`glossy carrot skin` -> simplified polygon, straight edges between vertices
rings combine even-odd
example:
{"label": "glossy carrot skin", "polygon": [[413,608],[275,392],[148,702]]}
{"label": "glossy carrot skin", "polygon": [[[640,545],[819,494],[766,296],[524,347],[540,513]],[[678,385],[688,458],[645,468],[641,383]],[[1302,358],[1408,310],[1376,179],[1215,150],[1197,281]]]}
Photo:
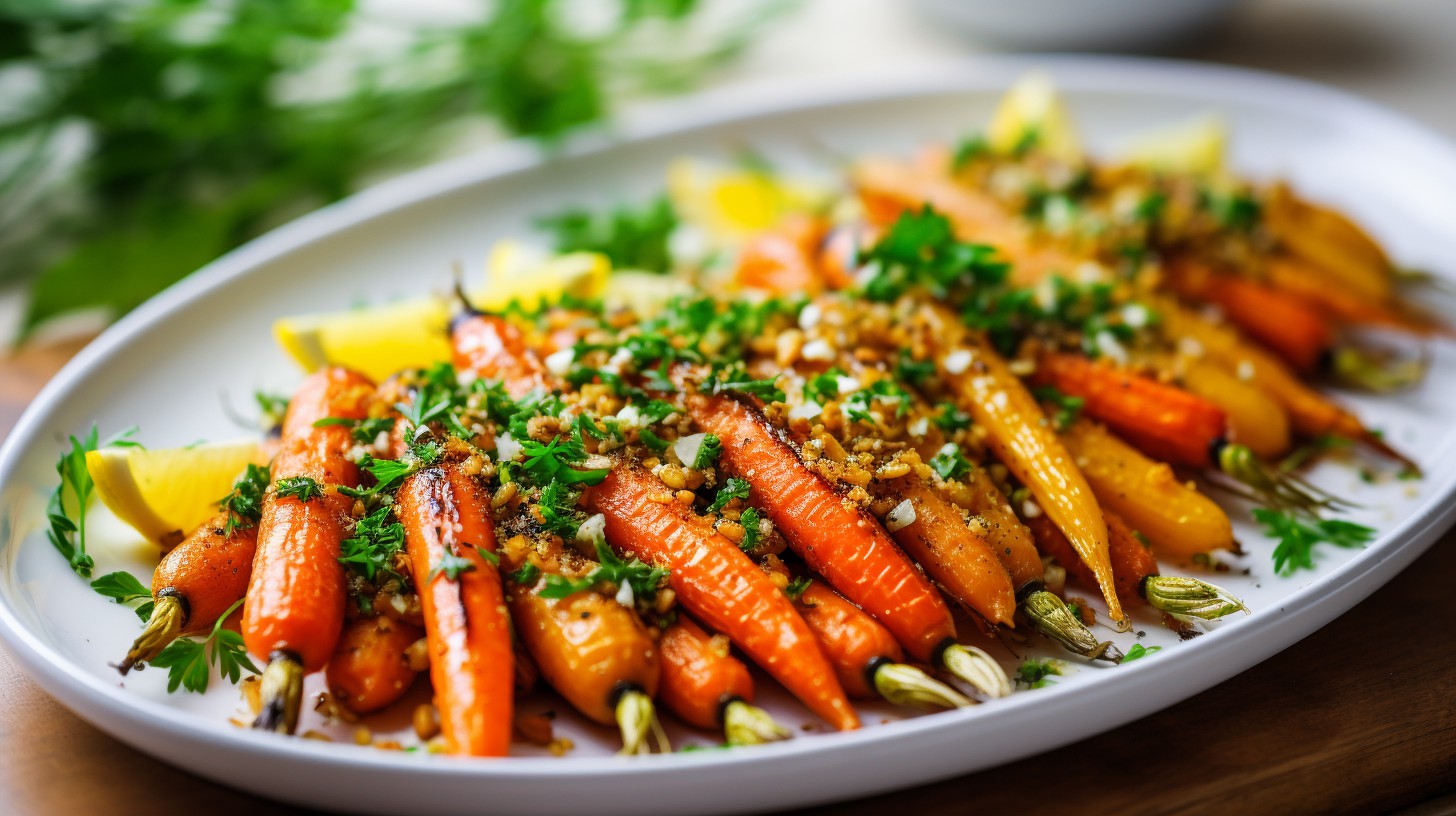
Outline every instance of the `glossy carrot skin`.
{"label": "glossy carrot skin", "polygon": [[228,535],[223,532],[229,515],[221,513],[205,523],[165,555],[154,572],[151,587],[154,598],[165,592],[179,596],[185,603],[187,612],[183,631],[197,631],[210,628],[223,613],[246,593],[257,545],[257,527],[238,528]]}
{"label": "glossy carrot skin", "polygon": [[[476,548],[495,551],[496,539],[489,494],[478,480],[453,464],[427,468],[407,478],[396,496],[396,514],[405,528],[406,546],[425,621],[432,679],[447,749],[455,755],[505,756],[511,740],[514,671],[510,621],[506,612],[500,573]],[[436,569],[447,553],[468,560],[470,567],[453,578]]]}
{"label": "glossy carrot skin", "polygon": [[1040,582],[1044,577],[1042,563],[1030,534],[1008,502],[1007,498],[983,469],[976,468],[962,480],[945,486],[946,497],[954,504],[965,509],[977,517],[976,522],[984,525],[987,544],[1010,578],[1013,589],[1018,593],[1029,585]]}
{"label": "glossy carrot skin", "polygon": [[337,648],[328,665],[326,672],[327,685],[334,697],[349,710],[361,714],[382,710],[400,699],[410,688],[418,673],[410,668],[405,651],[425,633],[416,627],[381,616],[355,619],[345,626]]}
{"label": "glossy carrot skin", "polygon": [[750,238],[741,248],[735,276],[739,285],[777,293],[814,295],[824,290],[826,282],[819,270],[816,253],[827,232],[827,224],[821,219],[803,215],[793,215],[773,229]]}
{"label": "glossy carrot skin", "polygon": [[1113,577],[1108,555],[1107,533],[1102,511],[1087,481],[1059,440],[1035,399],[983,335],[961,331],[956,317],[937,309],[932,315],[943,337],[965,340],[973,359],[965,369],[953,371],[946,367],[947,354],[941,355],[938,369],[961,409],[970,414],[976,424],[985,429],[990,449],[1030,491],[1041,508],[1066,535],[1083,559],[1093,568],[1114,621],[1124,619],[1113,586]]}
{"label": "glossy carrot skin", "polygon": [[908,501],[914,512],[914,522],[889,532],[901,548],[953,597],[995,624],[1010,625],[1016,608],[1015,594],[1010,577],[993,550],[990,527],[983,519],[975,518],[969,525],[958,509],[943,498],[923,481],[908,476],[882,483],[877,495],[895,502],[897,507]]}
{"label": "glossy carrot skin", "polygon": [[752,701],[754,692],[752,677],[743,663],[715,645],[713,638],[691,619],[680,615],[675,623],[666,629],[659,641],[662,669],[659,698],[675,715],[689,724],[702,729],[715,730],[722,728],[725,705],[735,700]]}
{"label": "glossy carrot skin", "polygon": [[1119,516],[1148,537],[1160,555],[1186,561],[1194,556],[1233,547],[1233,535],[1230,520],[1222,508],[1206,496],[1182,482],[1167,463],[1152,460],[1096,423],[1081,418],[1061,435],[1104,510]]}
{"label": "glossy carrot skin", "polygon": [[1388,456],[1408,461],[1365,427],[1356,416],[1306,385],[1276,357],[1248,342],[1236,331],[1227,326],[1212,323],[1169,299],[1158,299],[1155,303],[1165,333],[1173,339],[1186,338],[1195,342],[1207,359],[1259,387],[1282,404],[1288,412],[1292,426],[1300,434],[1313,438],[1328,434],[1361,442]]}
{"label": "glossy carrot skin", "polygon": [[348,428],[338,426],[314,427],[314,422],[329,417],[363,419],[375,386],[365,376],[339,368],[326,368],[310,376],[294,396],[285,419],[278,452],[272,466],[272,478],[309,477],[326,487],[325,494],[305,502],[270,491],[265,497],[241,630],[249,652],[266,661],[276,651],[293,654],[308,673],[323,668],[334,650],[343,625],[346,596],[345,570],[338,560],[345,532],[344,521],[354,501],[336,492],[337,485],[358,485],[359,469],[346,455],[353,443]]}
{"label": "glossy carrot skin", "polygon": [[672,497],[670,491],[651,475],[634,466],[614,468],[604,481],[586,492],[588,507],[605,516],[607,538],[615,548],[671,570],[669,581],[681,605],[710,628],[729,637],[739,648],[820,717],[842,731],[858,728],[858,720],[813,634],[778,587],[738,547]]}
{"label": "glossy carrot skin", "polygon": [[[1159,574],[1157,562],[1150,551],[1137,539],[1131,528],[1116,515],[1109,513],[1106,517],[1110,539],[1110,549],[1118,595],[1124,605],[1134,606],[1144,602],[1141,590],[1144,579]],[[1043,516],[1028,521],[1038,546],[1044,554],[1055,559],[1080,583],[1090,588],[1096,588],[1095,577],[1077,555],[1060,531]]]}
{"label": "glossy carrot skin", "polygon": [[502,381],[509,395],[517,399],[542,386],[546,378],[546,370],[539,357],[530,350],[520,330],[502,317],[484,314],[461,314],[452,324],[452,337],[453,359],[457,370],[473,372],[480,377]]}
{"label": "glossy carrot skin", "polygon": [[507,600],[516,630],[547,683],[585,716],[606,726],[616,723],[615,706],[624,690],[638,690],[652,697],[658,693],[661,672],[659,649],[634,611],[594,591],[582,591],[557,600],[540,595],[547,575],[557,574],[560,568],[549,558],[543,562],[537,583],[531,586],[511,585]]}
{"label": "glossy carrot skin", "polygon": [[861,508],[849,504],[828,482],[805,465],[786,439],[753,406],[727,395],[696,395],[688,399],[687,412],[704,431],[716,434],[722,442],[721,465],[750,484],[752,499],[786,537],[791,547],[814,571],[886,625],[915,658],[933,663],[939,650],[955,641],[955,627],[948,608],[929,581],[901,552],[879,522]]}
{"label": "glossy carrot skin", "polygon": [[1210,467],[1215,465],[1216,447],[1226,439],[1228,423],[1226,414],[1214,404],[1182,389],[1075,354],[1049,353],[1040,356],[1033,380],[1037,384],[1054,387],[1063,394],[1083,398],[1083,414],[1103,422],[1152,456],[1191,467]]}
{"label": "glossy carrot skin", "polygon": [[1335,345],[1334,331],[1325,316],[1302,299],[1274,287],[1233,274],[1221,274],[1185,259],[1169,263],[1167,278],[1177,292],[1186,299],[1217,305],[1227,318],[1255,340],[1273,351],[1298,370],[1307,374],[1314,372]]}
{"label": "glossy carrot skin", "polygon": [[1227,417],[1229,441],[1245,445],[1262,458],[1274,458],[1287,453],[1291,445],[1288,413],[1276,400],[1261,389],[1214,364],[1197,361],[1184,363],[1181,381],[1187,391],[1212,403],[1224,411]]}
{"label": "glossy carrot skin", "polygon": [[[873,673],[882,663],[902,663],[905,655],[894,636],[880,623],[821,581],[812,580],[794,603],[829,658],[846,693],[857,700],[879,697],[873,682]],[[787,575],[780,564],[779,573]]]}

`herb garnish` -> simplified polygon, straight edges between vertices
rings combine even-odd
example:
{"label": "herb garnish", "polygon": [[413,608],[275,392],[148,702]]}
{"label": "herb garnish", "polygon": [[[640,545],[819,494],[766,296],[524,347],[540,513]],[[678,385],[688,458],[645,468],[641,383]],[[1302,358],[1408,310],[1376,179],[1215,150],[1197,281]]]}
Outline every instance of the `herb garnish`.
{"label": "herb garnish", "polygon": [[788,598],[792,601],[798,602],[803,594],[812,584],[812,579],[807,576],[801,576],[789,582],[784,591]]}
{"label": "herb garnish", "polygon": [[952,443],[946,443],[926,464],[944,480],[949,481],[963,478],[971,472],[971,465],[958,446]]}
{"label": "herb garnish", "polygon": [[397,521],[392,520],[393,506],[383,506],[357,520],[352,535],[341,543],[342,554],[338,560],[355,573],[372,582],[380,572],[404,582],[404,577],[392,568],[393,557],[403,548],[405,532],[403,525]]}
{"label": "herb garnish", "polygon": [[635,269],[653,272],[668,272],[673,266],[669,245],[670,236],[679,222],[670,202],[664,196],[638,209],[620,206],[604,214],[594,214],[584,209],[572,209],[558,214],[537,219],[537,225],[552,233],[555,250],[559,253],[584,251],[601,253],[610,260],[614,269]]}
{"label": "herb garnish", "polygon": [[218,502],[220,508],[229,515],[223,529],[223,535],[231,535],[236,529],[246,529],[254,526],[260,521],[264,496],[270,481],[270,473],[267,467],[254,464],[249,464],[243,473],[235,480],[231,491]]}
{"label": "herb garnish", "polygon": [[1272,555],[1277,574],[1287,576],[1301,568],[1314,569],[1313,548],[1320,543],[1326,543],[1345,548],[1362,547],[1374,539],[1375,531],[1366,526],[1338,519],[1323,519],[1293,511],[1281,511],[1268,508],[1254,508],[1252,512],[1253,518],[1262,525],[1266,534],[1279,541]]}
{"label": "herb garnish", "polygon": [[111,598],[118,604],[129,605],[142,601],[134,609],[139,618],[145,623],[150,618],[154,605],[151,591],[129,572],[117,571],[100,577],[91,582],[91,587],[99,594]]}
{"label": "herb garnish", "polygon": [[[137,430],[134,426],[104,441],[99,441],[99,431],[94,424],[84,437],[68,436],[70,447],[59,458],[56,465],[59,483],[49,499],[47,510],[49,529],[47,535],[51,543],[68,561],[72,569],[83,578],[90,578],[95,561],[86,553],[85,528],[86,508],[95,486],[86,467],[86,454],[104,447],[140,447],[139,443],[129,439]],[[74,517],[67,511],[67,494],[76,509]]]}
{"label": "herb garnish", "polygon": [[294,498],[303,503],[323,495],[324,489],[317,481],[310,477],[305,476],[280,478],[277,482],[276,491],[279,498]]}
{"label": "herb garnish", "polygon": [[750,507],[744,509],[740,516],[739,523],[745,534],[738,547],[745,552],[751,552],[756,549],[762,534],[762,519],[758,510]]}
{"label": "herb garnish", "polygon": [[707,508],[707,513],[717,513],[727,506],[734,499],[745,501],[750,497],[750,485],[748,481],[737,477],[730,477],[716,495],[713,501]]}
{"label": "herb garnish", "polygon": [[1044,386],[1033,389],[1033,394],[1041,401],[1051,403],[1055,410],[1052,416],[1053,426],[1059,431],[1065,431],[1076,421],[1085,403],[1085,399],[1081,397],[1065,395],[1059,390],[1051,386]]}
{"label": "herb garnish", "polygon": [[1121,662],[1124,663],[1136,660],[1161,650],[1164,647],[1158,646],[1145,647],[1140,643],[1133,645],[1127,652]]}
{"label": "herb garnish", "polygon": [[584,577],[574,580],[555,574],[547,575],[544,587],[539,591],[542,597],[556,599],[565,598],[577,593],[590,590],[600,584],[610,584],[619,587],[629,585],[635,599],[651,599],[669,573],[667,569],[650,566],[635,558],[625,562],[613,552],[603,537],[598,536],[594,542],[599,565]]}
{"label": "herb garnish", "polygon": [[1063,674],[1063,664],[1059,660],[1029,658],[1020,665],[1015,681],[1018,685],[1022,685],[1029,689],[1042,688],[1052,684],[1050,676],[1059,676]]}
{"label": "herb garnish", "polygon": [[218,667],[220,675],[236,685],[244,668],[256,675],[259,671],[249,658],[241,634],[224,627],[225,622],[244,601],[240,598],[218,618],[209,635],[202,642],[187,637],[175,640],[151,661],[151,665],[168,669],[168,692],[173,693],[180,686],[188,691],[202,693],[207,690],[210,680],[210,664]]}

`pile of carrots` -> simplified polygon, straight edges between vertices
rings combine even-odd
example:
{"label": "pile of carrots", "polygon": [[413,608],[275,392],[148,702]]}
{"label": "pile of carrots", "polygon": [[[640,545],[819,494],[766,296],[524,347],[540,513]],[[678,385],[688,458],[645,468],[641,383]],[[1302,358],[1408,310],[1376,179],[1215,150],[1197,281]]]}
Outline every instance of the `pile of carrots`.
{"label": "pile of carrots", "polygon": [[[1035,154],[956,160],[936,149],[912,161],[864,159],[850,173],[857,215],[842,221],[802,212],[736,246],[731,283],[771,299],[690,297],[664,307],[667,315],[613,314],[575,304],[504,316],[458,304],[450,365],[377,383],[339,367],[315,371],[293,395],[271,462],[271,487],[255,524],[228,525],[222,513],[169,552],[153,578],[156,612],[123,666],[147,661],[180,632],[204,628],[242,597],[241,634],[263,669],[255,727],[294,733],[305,674],[324,670],[335,702],[358,714],[393,706],[427,669],[443,751],[478,756],[506,756],[513,740],[515,697],[539,678],[588,719],[620,729],[625,753],[668,749],[656,707],[736,745],[786,739],[790,732],[755,705],[753,663],[834,729],[858,728],[854,698],[925,708],[959,708],[1013,691],[1000,664],[961,635],[992,639],[1032,629],[1085,659],[1119,662],[1120,649],[1094,633],[1099,610],[1065,603],[1067,579],[1097,593],[1108,625],[1126,632],[1131,608],[1150,605],[1179,630],[1244,609],[1228,592],[1199,579],[1163,574],[1159,559],[1184,565],[1235,546],[1228,516],[1184,475],[1209,473],[1273,508],[1312,515],[1330,508],[1329,497],[1277,465],[1299,439],[1344,438],[1414,466],[1307,379],[1322,373],[1388,386],[1390,367],[1344,339],[1347,327],[1376,325],[1426,337],[1443,329],[1399,302],[1385,254],[1354,224],[1279,187],[1247,193],[1263,208],[1257,225],[1211,227],[1184,185],[1124,168],[1092,168],[1072,195],[1094,216],[1129,188],[1191,210],[1138,226],[1139,254],[1047,227],[987,180],[1006,168],[1060,178],[1052,159]],[[1089,265],[1112,272],[1090,314],[1073,306],[1014,312],[1009,304]],[[1010,266],[1006,284],[973,279],[952,261],[976,245]],[[344,541],[364,536],[379,550],[379,569],[362,574],[341,561]],[[865,295],[866,270],[896,284]],[[919,234],[925,243],[909,255],[895,247]],[[377,441],[355,433],[360,427],[386,427]],[[304,479],[314,492],[280,489]]]}

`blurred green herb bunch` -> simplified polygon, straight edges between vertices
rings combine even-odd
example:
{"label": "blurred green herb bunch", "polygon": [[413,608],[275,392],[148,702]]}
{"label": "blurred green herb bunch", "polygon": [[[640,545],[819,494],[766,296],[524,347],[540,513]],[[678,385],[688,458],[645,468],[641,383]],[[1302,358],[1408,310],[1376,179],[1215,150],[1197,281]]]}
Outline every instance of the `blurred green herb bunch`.
{"label": "blurred green herb bunch", "polygon": [[495,135],[525,134],[553,142],[571,129],[607,116],[613,101],[637,95],[683,90],[742,51],[785,2],[709,4],[693,0],[172,0],[0,0],[0,286],[30,288],[22,333],[59,314],[89,308],[115,317],[213,258],[280,222],[352,192],[370,178]]}

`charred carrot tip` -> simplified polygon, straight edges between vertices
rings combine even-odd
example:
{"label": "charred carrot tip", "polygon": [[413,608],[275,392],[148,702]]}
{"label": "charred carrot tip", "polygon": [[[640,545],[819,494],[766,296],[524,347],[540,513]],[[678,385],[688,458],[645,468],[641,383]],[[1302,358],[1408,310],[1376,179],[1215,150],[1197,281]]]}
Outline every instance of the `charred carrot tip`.
{"label": "charred carrot tip", "polygon": [[257,729],[292,735],[296,731],[301,703],[304,671],[301,663],[297,657],[285,651],[275,651],[270,657],[270,661],[263,673],[260,688],[261,708],[252,726]]}
{"label": "charred carrot tip", "polygon": [[115,667],[124,677],[138,663],[145,663],[156,657],[164,648],[178,637],[187,617],[185,601],[177,594],[159,594],[155,601],[153,611],[143,631],[135,641],[122,662]]}

